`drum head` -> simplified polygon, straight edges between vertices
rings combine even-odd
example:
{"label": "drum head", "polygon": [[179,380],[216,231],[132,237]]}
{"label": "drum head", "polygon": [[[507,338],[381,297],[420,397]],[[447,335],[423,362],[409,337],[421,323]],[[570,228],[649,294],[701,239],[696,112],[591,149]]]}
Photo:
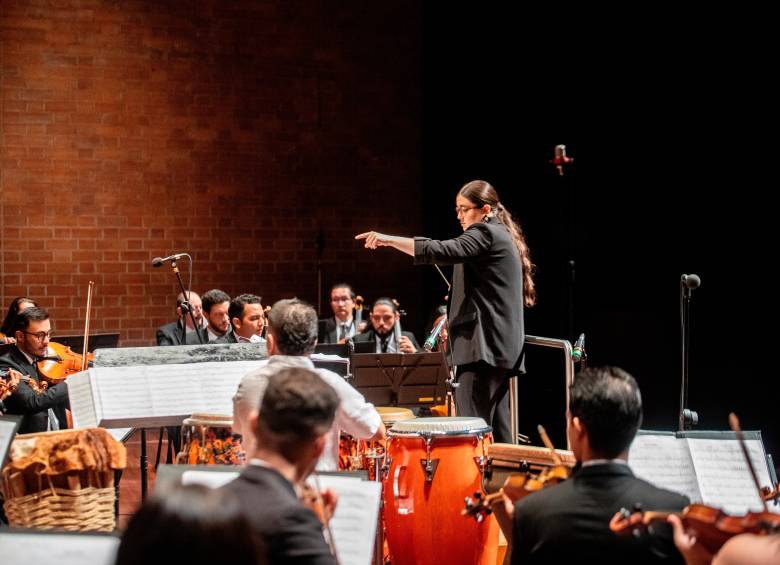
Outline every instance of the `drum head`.
{"label": "drum head", "polygon": [[430,417],[428,418],[416,418],[396,423],[387,433],[391,436],[420,435],[472,435],[492,432],[492,428],[481,418],[463,417]]}
{"label": "drum head", "polygon": [[228,415],[224,415],[200,413],[193,413],[190,417],[183,420],[183,425],[194,425],[220,427],[232,427],[233,424],[232,417]]}
{"label": "drum head", "polygon": [[411,419],[415,418],[414,413],[410,409],[398,407],[387,407],[379,406],[375,408],[379,414],[382,421],[385,425],[389,425],[399,421]]}

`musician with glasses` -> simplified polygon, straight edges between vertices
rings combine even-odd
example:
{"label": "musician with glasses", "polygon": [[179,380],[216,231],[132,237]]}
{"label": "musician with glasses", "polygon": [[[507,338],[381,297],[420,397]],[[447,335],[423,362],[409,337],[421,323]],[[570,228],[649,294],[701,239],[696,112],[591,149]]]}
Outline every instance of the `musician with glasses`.
{"label": "musician with glasses", "polygon": [[67,423],[65,410],[69,407],[67,382],[63,382],[49,387],[39,394],[30,385],[29,380],[37,382],[41,381],[36,362],[47,355],[51,332],[51,324],[48,311],[39,307],[30,307],[18,313],[12,327],[16,343],[12,349],[0,357],[0,369],[12,369],[30,378],[22,378],[15,390],[4,402],[6,413],[23,417],[18,433],[42,432],[67,428]]}
{"label": "musician with glasses", "polygon": [[[343,343],[348,339],[363,331],[364,327],[358,327],[357,322],[354,316],[356,304],[356,294],[350,285],[346,283],[339,283],[332,287],[330,293],[330,304],[334,317],[319,320],[318,327],[318,343]],[[365,321],[359,325],[364,326]]]}
{"label": "musician with glasses", "polygon": [[449,346],[460,386],[456,390],[456,405],[459,416],[480,417],[492,426],[495,442],[513,443],[510,430],[508,378],[523,372],[524,322],[524,308],[535,304],[535,292],[532,276],[533,266],[521,227],[501,202],[493,186],[480,179],[465,184],[457,193],[455,212],[464,232],[455,238],[441,241],[428,239],[393,236],[372,231],[356,235],[356,239],[365,240],[365,248],[391,247],[414,257],[415,263],[454,264],[452,291],[449,301]]}

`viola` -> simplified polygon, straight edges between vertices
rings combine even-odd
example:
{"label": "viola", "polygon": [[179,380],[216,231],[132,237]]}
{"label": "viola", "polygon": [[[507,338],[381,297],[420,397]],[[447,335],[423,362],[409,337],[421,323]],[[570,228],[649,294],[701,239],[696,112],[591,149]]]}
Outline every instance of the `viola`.
{"label": "viola", "polygon": [[[84,356],[72,351],[70,347],[64,345],[56,342],[49,342],[46,356],[36,362],[39,374],[43,380],[53,384],[57,384],[65,379],[72,374],[82,371],[89,365],[84,363]],[[91,352],[86,355],[87,363],[92,363],[94,360],[94,356]]]}
{"label": "viola", "polygon": [[690,529],[696,532],[697,541],[711,553],[717,553],[724,544],[733,536],[744,533],[763,535],[780,532],[780,515],[764,511],[760,512],[749,512],[744,515],[728,515],[718,508],[702,504],[691,504],[680,512],[633,512],[623,509],[614,515],[610,522],[610,529],[617,534],[622,534],[646,531],[651,524],[666,521],[669,515],[678,515],[685,529]]}

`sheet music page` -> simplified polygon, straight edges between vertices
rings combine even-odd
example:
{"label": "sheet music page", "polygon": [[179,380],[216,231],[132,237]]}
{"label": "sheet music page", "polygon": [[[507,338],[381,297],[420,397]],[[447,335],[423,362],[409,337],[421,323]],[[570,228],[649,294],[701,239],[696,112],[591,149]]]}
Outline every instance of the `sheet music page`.
{"label": "sheet music page", "polygon": [[331,489],[338,494],[338,502],[330,526],[339,563],[343,565],[371,565],[378,519],[381,490],[381,483],[364,480],[360,478],[331,475],[318,475],[319,484],[322,489]]}
{"label": "sheet music page", "polygon": [[120,540],[118,537],[110,535],[71,534],[57,534],[41,532],[31,533],[12,532],[0,530],[0,553],[3,565],[65,565],[113,565]]}
{"label": "sheet music page", "polygon": [[265,360],[238,361],[118,367],[101,367],[92,369],[103,411],[101,420],[119,420],[133,418],[146,418],[185,415],[195,413],[232,414],[232,398],[242,377],[249,372],[261,366]]}
{"label": "sheet music page", "polygon": [[315,353],[310,356],[311,360],[315,363],[319,361],[341,363],[348,364],[350,360],[346,357],[342,357],[338,355],[332,354],[327,354]]}
{"label": "sheet music page", "polygon": [[239,477],[240,472],[214,472],[195,470],[190,470],[182,472],[181,485],[199,484],[212,488],[219,488]]}
{"label": "sheet music page", "polygon": [[139,366],[128,366],[124,367],[100,367],[91,369],[95,379],[102,410],[102,420],[122,419],[132,417],[149,417],[154,416],[152,400],[146,373],[147,367]]}
{"label": "sheet music page", "polygon": [[93,394],[91,369],[70,376],[67,381],[69,398],[74,428],[89,428],[98,426],[99,420],[97,413],[98,412]]}
{"label": "sheet music page", "polygon": [[5,461],[5,456],[15,436],[14,431],[16,423],[9,420],[0,420],[0,466],[2,466]]}
{"label": "sheet music page", "polygon": [[630,448],[628,462],[635,475],[649,482],[658,487],[674,491],[688,496],[691,502],[702,502],[702,497],[692,459],[685,441],[678,439],[673,435],[637,434]]}
{"label": "sheet music page", "polygon": [[[750,511],[762,511],[763,507],[738,440],[734,439],[714,439],[686,438],[689,447],[704,503],[720,508],[728,514],[744,514]],[[771,486],[762,442],[756,438],[745,442],[761,486]],[[778,507],[770,505],[770,511],[780,513]]]}

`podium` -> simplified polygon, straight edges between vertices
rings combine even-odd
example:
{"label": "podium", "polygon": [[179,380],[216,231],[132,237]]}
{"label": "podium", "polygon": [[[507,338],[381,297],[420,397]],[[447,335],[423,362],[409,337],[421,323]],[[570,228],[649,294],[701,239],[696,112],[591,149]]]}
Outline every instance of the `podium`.
{"label": "podium", "polygon": [[353,378],[352,385],[370,402],[377,406],[392,406],[411,407],[440,405],[446,403],[449,372],[441,352],[430,353],[423,352],[411,354],[391,353],[354,353],[351,358],[351,366]]}

